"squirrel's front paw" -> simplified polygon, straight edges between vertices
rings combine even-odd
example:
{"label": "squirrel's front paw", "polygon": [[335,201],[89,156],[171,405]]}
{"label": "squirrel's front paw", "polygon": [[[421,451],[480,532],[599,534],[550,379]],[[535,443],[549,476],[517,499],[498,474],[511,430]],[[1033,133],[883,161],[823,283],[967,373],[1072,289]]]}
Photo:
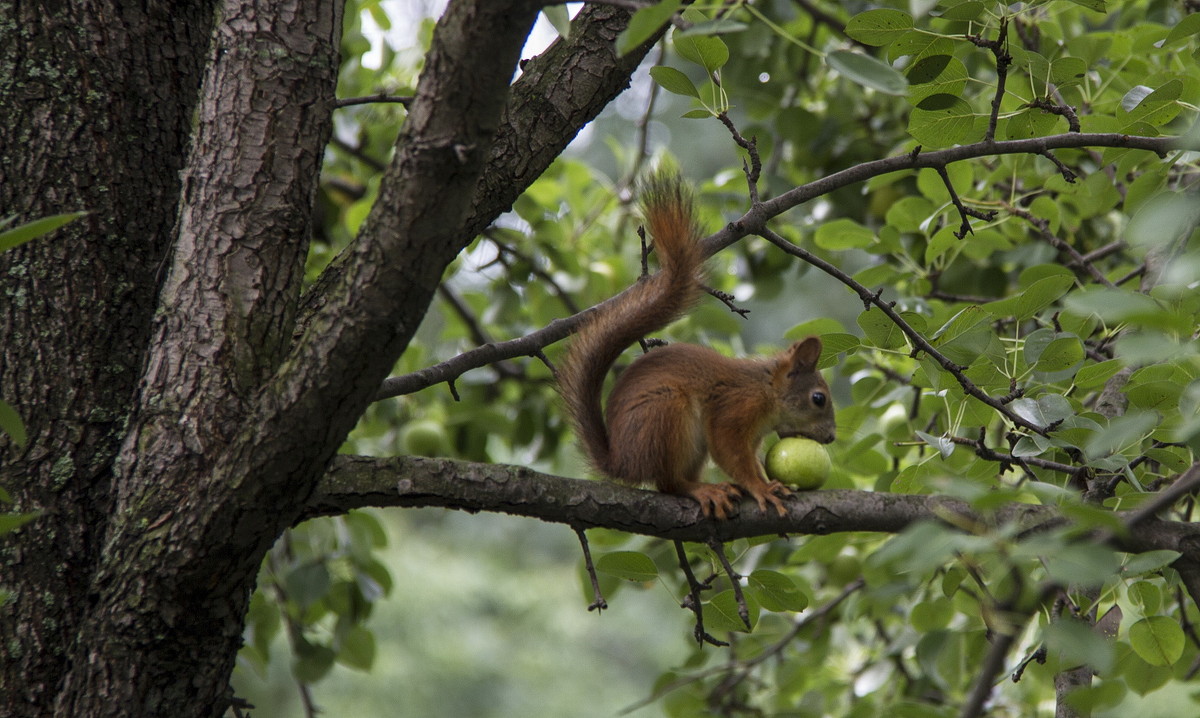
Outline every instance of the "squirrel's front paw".
{"label": "squirrel's front paw", "polygon": [[761,510],[765,513],[768,509],[768,504],[774,507],[779,516],[783,517],[787,515],[788,510],[784,502],[784,498],[791,496],[792,492],[789,488],[777,481],[768,481],[748,487],[742,488],[753,497]]}
{"label": "squirrel's front paw", "polygon": [[735,499],[739,496],[738,487],[728,483],[713,484],[699,483],[689,489],[687,493],[699,503],[703,514],[707,517],[714,517],[720,520],[727,519],[735,504]]}

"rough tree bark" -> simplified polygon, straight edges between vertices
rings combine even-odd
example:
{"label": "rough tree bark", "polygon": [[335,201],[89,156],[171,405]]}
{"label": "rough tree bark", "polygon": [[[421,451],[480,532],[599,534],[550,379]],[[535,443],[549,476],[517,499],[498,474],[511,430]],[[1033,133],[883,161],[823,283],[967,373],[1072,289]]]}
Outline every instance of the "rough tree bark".
{"label": "rough tree bark", "polygon": [[609,7],[582,12],[571,38],[531,63],[508,99],[519,52],[541,3],[453,1],[435,32],[432,51],[377,203],[360,236],[301,307],[299,284],[322,149],[330,134],[342,3],[266,0],[140,4],[90,0],[52,9],[0,0],[0,215],[26,219],[83,208],[92,214],[66,230],[0,256],[0,394],[26,419],[30,442],[21,448],[0,436],[0,481],[22,511],[42,511],[42,518],[4,539],[0,552],[0,584],[16,597],[0,611],[0,715],[220,715],[260,558],[283,529],[295,522],[332,456],[415,331],[447,263],[546,167],[568,141],[624,87],[646,48],[618,60],[610,49],[629,12]]}
{"label": "rough tree bark", "polygon": [[22,451],[0,436],[0,481],[23,510],[42,509],[44,518],[16,536],[0,539],[0,581],[16,595],[0,612],[0,714],[18,716],[48,713],[67,665],[69,650],[89,605],[88,583],[98,559],[112,501],[113,465],[140,370],[157,291],[156,275],[170,243],[179,183],[213,17],[210,2],[132,4],[105,0],[82,0],[47,9],[37,3],[0,1],[0,217],[17,215],[22,221],[64,211],[89,210],[90,215],[49,238],[0,254],[0,393],[24,417],[30,437]]}
{"label": "rough tree bark", "polygon": [[[530,0],[454,0],[438,26],[424,74],[375,206],[358,239],[304,298],[299,285],[322,149],[330,130],[341,16],[339,1],[259,0],[34,3],[0,0],[0,216],[24,219],[85,208],[90,215],[61,232],[0,256],[0,397],[17,407],[30,432],[23,448],[0,436],[0,481],[23,511],[42,511],[41,518],[0,542],[0,585],[15,597],[0,609],[0,715],[220,715],[259,561],[283,529],[306,516],[347,509],[358,502],[479,506],[459,497],[481,468],[446,463],[434,467],[457,477],[436,496],[417,464],[326,465],[415,331],[446,265],[534,179],[589,120],[627,85],[647,46],[619,59],[612,55],[612,41],[628,20],[628,11],[602,4],[583,9],[569,38],[532,61],[510,89],[520,49],[541,3]],[[635,530],[657,532],[664,508],[684,524],[658,533],[696,537],[705,532],[671,496],[613,502],[650,511],[630,518],[615,508],[609,516]],[[850,495],[806,507],[813,530],[864,528],[872,517]],[[621,487],[547,483],[516,473],[552,509],[562,487],[581,502],[597,502]],[[880,525],[901,525],[923,509],[882,497]],[[1188,527],[1156,526],[1164,546],[1198,543]],[[337,488],[366,475],[372,483],[348,497]],[[516,497],[484,492],[501,511]],[[721,530],[781,531],[751,522]],[[499,488],[514,476],[499,469]],[[391,482],[405,491],[377,493]]]}

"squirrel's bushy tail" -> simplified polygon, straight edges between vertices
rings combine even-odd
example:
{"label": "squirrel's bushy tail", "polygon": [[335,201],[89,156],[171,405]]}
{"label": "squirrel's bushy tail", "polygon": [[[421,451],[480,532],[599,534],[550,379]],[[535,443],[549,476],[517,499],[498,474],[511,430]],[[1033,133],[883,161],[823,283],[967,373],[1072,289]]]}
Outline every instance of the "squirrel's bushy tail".
{"label": "squirrel's bushy tail", "polygon": [[660,272],[641,280],[630,289],[596,308],[571,343],[558,372],[558,383],[574,427],[595,468],[611,476],[609,438],[601,407],[601,397],[605,376],[623,350],[647,334],[661,329],[683,314],[695,303],[702,291],[701,270],[703,255],[698,243],[701,233],[696,219],[692,194],[675,173],[660,171],[646,181],[642,190],[642,207],[646,227],[652,238],[660,266]]}

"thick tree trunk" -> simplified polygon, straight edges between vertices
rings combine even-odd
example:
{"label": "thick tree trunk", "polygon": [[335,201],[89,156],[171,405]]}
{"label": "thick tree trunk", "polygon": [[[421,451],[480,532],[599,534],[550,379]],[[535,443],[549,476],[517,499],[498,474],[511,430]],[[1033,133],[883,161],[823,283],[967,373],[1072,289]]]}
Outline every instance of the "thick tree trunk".
{"label": "thick tree trunk", "polygon": [[[0,609],[0,715],[220,715],[227,704],[227,680],[240,645],[245,609],[261,558],[282,530],[297,520],[324,468],[415,331],[446,266],[466,243],[465,229],[498,214],[592,116],[626,85],[637,57],[617,61],[607,53],[629,13],[608,8],[586,11],[585,55],[554,52],[555,63],[586,62],[601,81],[583,93],[575,82],[546,85],[549,69],[529,73],[540,80],[511,107],[502,152],[514,181],[480,205],[477,187],[499,129],[519,51],[541,4],[532,1],[457,0],[439,24],[423,78],[375,208],[360,237],[293,331],[322,148],[329,135],[342,4],[287,0],[232,0],[154,5],[91,0],[48,8],[0,0],[0,215],[22,219],[83,208],[92,213],[66,230],[0,256],[0,397],[17,407],[30,429],[26,448],[0,437],[0,484],[14,495],[17,509],[44,515],[0,543],[0,585],[16,598]],[[560,108],[536,143],[511,143],[547,113],[535,100]]]}
{"label": "thick tree trunk", "polygon": [[13,495],[18,511],[43,510],[43,517],[18,534],[0,537],[0,583],[15,596],[0,609],[0,715],[24,716],[48,713],[68,663],[70,647],[90,607],[88,586],[98,558],[111,500],[112,467],[141,366],[156,295],[156,277],[169,244],[178,198],[178,173],[183,165],[213,15],[210,2],[136,3],[88,0],[53,5],[4,0],[0,10],[0,218],[16,215],[20,222],[59,212],[88,210],[89,216],[51,235],[0,255],[0,397],[14,406],[26,422],[30,442],[22,449],[0,435],[0,484]]}
{"label": "thick tree trunk", "polygon": [[[66,717],[121,712],[146,715],[221,715],[229,676],[241,639],[244,614],[261,557],[290,520],[287,500],[240,502],[235,486],[264,479],[242,469],[216,471],[244,426],[247,410],[288,349],[323,148],[328,140],[341,24],[341,4],[283,0],[226,0],[220,10],[198,108],[198,121],[186,169],[174,244],[149,340],[147,360],[120,459],[104,550],[91,588],[96,603],[81,626],[55,712]],[[278,514],[263,510],[275,503]]]}

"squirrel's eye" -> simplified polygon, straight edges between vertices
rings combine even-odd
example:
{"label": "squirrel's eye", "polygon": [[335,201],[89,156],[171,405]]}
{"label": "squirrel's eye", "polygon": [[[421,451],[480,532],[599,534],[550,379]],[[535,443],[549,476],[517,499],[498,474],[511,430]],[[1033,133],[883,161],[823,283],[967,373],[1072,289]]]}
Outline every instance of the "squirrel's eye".
{"label": "squirrel's eye", "polygon": [[818,391],[811,394],[811,400],[814,405],[818,407],[824,407],[826,403],[826,395],[822,392]]}

